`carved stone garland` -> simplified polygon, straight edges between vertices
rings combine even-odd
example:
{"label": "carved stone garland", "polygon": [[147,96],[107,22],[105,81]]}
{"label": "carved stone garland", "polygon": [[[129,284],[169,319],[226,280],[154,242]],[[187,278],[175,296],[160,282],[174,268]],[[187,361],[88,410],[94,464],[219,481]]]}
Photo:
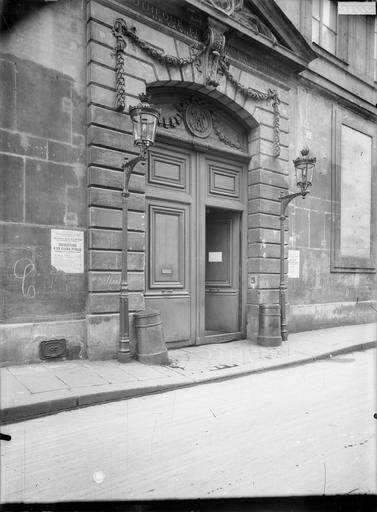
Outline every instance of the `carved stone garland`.
{"label": "carved stone garland", "polygon": [[[243,95],[256,101],[272,101],[274,116],[274,141],[273,148],[275,157],[280,156],[280,117],[279,106],[280,102],[277,91],[270,89],[265,93],[245,86],[236,80],[229,71],[229,59],[224,55],[225,40],[223,35],[222,38],[215,36],[210,38],[208,33],[204,44],[196,43],[191,46],[191,57],[180,58],[175,56],[166,54],[162,51],[156,49],[144,40],[137,36],[135,27],[129,29],[124,19],[118,18],[115,22],[112,31],[116,41],[115,49],[114,53],[116,61],[116,109],[120,111],[124,111],[126,103],[124,60],[125,49],[127,45],[126,38],[130,39],[134,43],[154,59],[169,66],[178,67],[183,67],[192,64],[201,65],[200,58],[207,50],[207,61],[211,60],[209,63],[208,75],[206,79],[207,84],[217,88],[218,84],[217,76],[219,72],[224,74],[238,91]],[[228,143],[225,136],[223,138],[221,133],[214,125],[215,133],[224,143]]]}
{"label": "carved stone garland", "polygon": [[116,63],[115,67],[116,71],[116,97],[115,101],[116,105],[116,109],[119,111],[124,111],[126,104],[125,74],[124,69],[125,60],[124,59],[125,49],[127,45],[125,40],[120,31],[121,23],[119,23],[123,20],[117,19],[114,24],[112,31],[116,39],[116,43],[114,53]]}
{"label": "carved stone garland", "polygon": [[280,101],[276,90],[268,89],[267,93],[262,92],[246,86],[237,81],[229,71],[229,66],[227,61],[224,57],[219,63],[225,75],[238,91],[244,95],[256,101],[272,101],[274,116],[273,126],[274,132],[274,141],[273,146],[274,156],[280,156],[280,116],[279,107]]}

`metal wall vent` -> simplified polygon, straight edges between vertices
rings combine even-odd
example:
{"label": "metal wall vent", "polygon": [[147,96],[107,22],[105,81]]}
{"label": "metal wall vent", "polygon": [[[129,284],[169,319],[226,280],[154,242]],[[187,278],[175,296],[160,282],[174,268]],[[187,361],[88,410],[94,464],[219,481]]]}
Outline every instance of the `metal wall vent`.
{"label": "metal wall vent", "polygon": [[67,356],[67,341],[64,339],[55,339],[53,340],[46,340],[41,342],[39,346],[40,358],[43,359],[53,359],[65,357]]}

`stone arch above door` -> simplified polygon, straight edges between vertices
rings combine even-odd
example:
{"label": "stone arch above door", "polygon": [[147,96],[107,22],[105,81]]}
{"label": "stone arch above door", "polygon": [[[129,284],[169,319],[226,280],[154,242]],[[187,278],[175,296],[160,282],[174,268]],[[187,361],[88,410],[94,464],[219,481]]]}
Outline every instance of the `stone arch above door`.
{"label": "stone arch above door", "polygon": [[[186,87],[186,83],[191,82],[192,89],[200,89],[210,95],[226,98],[228,104],[233,103],[238,111],[243,113],[245,118],[254,113],[260,105],[269,106],[268,110],[273,114],[274,142],[274,156],[278,157],[280,153],[280,113],[279,109],[280,99],[278,89],[269,87],[252,73],[243,71],[233,64],[225,49],[224,27],[209,19],[206,36],[202,42],[194,41],[185,46],[184,56],[179,56],[172,53],[166,53],[164,49],[157,50],[153,42],[138,36],[136,26],[128,25],[128,20],[118,17],[113,24],[112,31],[115,41],[114,50],[116,78],[116,95],[115,102],[117,110],[124,111],[126,107],[128,94],[126,80],[126,69],[125,60],[128,50],[128,42],[132,41],[133,49],[129,55],[134,58],[140,50],[143,57],[143,64],[148,64],[143,73],[143,81],[160,85],[168,84],[174,86],[180,84]],[[168,38],[164,43],[171,48],[172,40]],[[158,45],[160,48],[161,38],[159,33]],[[179,44],[178,40],[174,40],[174,46]]]}
{"label": "stone arch above door", "polygon": [[193,90],[188,82],[180,82],[172,87],[171,82],[165,83],[158,82],[147,87],[147,91],[152,95],[152,101],[162,109],[159,121],[159,135],[168,134],[178,139],[215,146],[219,149],[248,153],[248,133],[258,125],[257,121],[244,109],[222,94],[218,93],[214,97],[207,88],[203,87]]}

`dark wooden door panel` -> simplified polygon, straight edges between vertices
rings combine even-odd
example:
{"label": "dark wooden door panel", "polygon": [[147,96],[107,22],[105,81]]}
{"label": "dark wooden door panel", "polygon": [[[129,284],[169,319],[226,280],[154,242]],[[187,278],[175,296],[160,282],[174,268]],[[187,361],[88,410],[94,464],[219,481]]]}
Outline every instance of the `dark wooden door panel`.
{"label": "dark wooden door panel", "polygon": [[160,289],[169,287],[185,289],[185,269],[187,264],[185,250],[185,223],[186,209],[163,206],[155,204],[148,204],[149,222],[149,238],[150,242],[149,247],[149,285],[151,289]]}
{"label": "dark wooden door panel", "polygon": [[191,298],[189,294],[180,296],[167,293],[158,295],[146,297],[146,304],[148,308],[160,311],[162,322],[165,341],[171,348],[189,344],[196,333],[192,332],[194,328],[191,321]]}

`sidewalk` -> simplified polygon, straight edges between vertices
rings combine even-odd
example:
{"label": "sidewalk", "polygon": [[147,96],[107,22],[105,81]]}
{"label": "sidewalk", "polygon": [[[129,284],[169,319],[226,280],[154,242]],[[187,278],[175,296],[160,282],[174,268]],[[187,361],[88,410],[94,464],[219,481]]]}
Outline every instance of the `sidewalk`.
{"label": "sidewalk", "polygon": [[333,328],[290,334],[289,339],[279,347],[263,347],[247,340],[169,350],[170,365],[166,366],[148,366],[135,361],[121,365],[116,361],[68,361],[6,367],[1,368],[1,423],[5,424],[76,408],[129,398],[265,371],[311,362],[349,352],[376,347],[376,323]]}

